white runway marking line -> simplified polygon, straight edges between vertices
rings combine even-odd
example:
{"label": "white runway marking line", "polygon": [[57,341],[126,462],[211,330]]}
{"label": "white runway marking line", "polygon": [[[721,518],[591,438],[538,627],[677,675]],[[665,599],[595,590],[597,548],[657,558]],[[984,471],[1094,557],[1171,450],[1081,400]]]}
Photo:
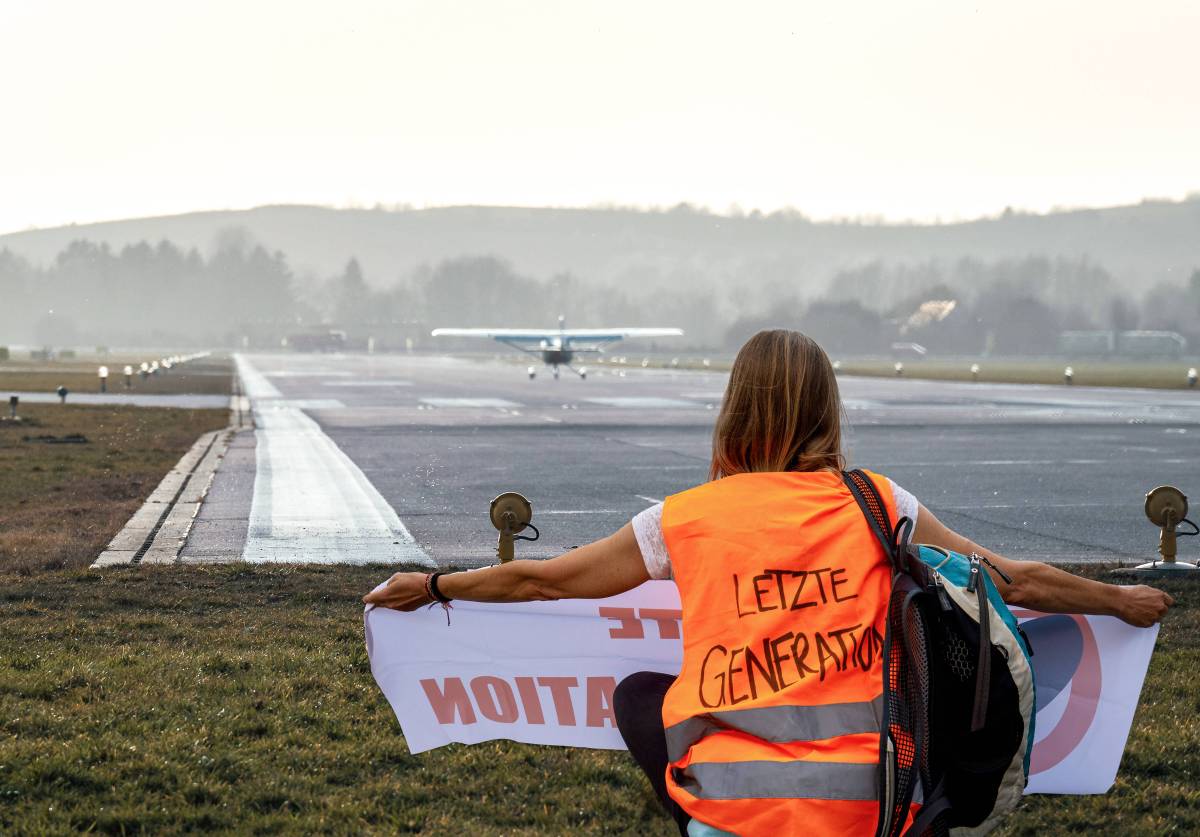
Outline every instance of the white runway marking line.
{"label": "white runway marking line", "polygon": [[321,382],[323,386],[329,386],[357,388],[380,387],[405,387],[412,386],[412,382],[407,380],[366,379],[362,380],[347,380],[325,381]]}
{"label": "white runway marking line", "polygon": [[[703,466],[696,464],[690,464],[688,465],[634,465],[624,466],[624,470],[642,470],[665,471],[693,471]],[[642,495],[634,495],[639,497]]]}
{"label": "white runway marking line", "polygon": [[293,408],[301,410],[312,409],[344,409],[345,405],[342,401],[335,399],[285,399],[276,402],[273,406],[277,408],[284,407]]}
{"label": "white runway marking line", "polygon": [[704,406],[697,402],[661,397],[615,396],[613,397],[590,397],[583,400],[604,406],[634,408],[693,408]]}
{"label": "white runway marking line", "polygon": [[633,495],[651,505],[654,505],[660,503],[665,501],[660,498],[655,498],[638,494]]}
{"label": "white runway marking line", "polygon": [[499,409],[506,408],[518,408],[523,406],[522,404],[501,398],[467,398],[445,397],[426,397],[419,399],[423,404],[434,407],[446,407],[485,408]]}
{"label": "white runway marking line", "polygon": [[316,423],[290,402],[280,399],[280,392],[240,354],[235,356],[245,389],[253,407],[256,421],[256,471],[247,538],[242,557],[249,562],[343,563],[382,563],[413,562],[432,567],[434,562],[419,546],[393,510],[356,465],[335,444]]}

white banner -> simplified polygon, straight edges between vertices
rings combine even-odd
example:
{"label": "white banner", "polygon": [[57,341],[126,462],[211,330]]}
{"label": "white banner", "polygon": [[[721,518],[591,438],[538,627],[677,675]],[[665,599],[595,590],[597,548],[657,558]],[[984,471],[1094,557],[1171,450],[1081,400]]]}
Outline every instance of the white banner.
{"label": "white banner", "polygon": [[[636,671],[678,672],[681,658],[679,598],[673,581],[653,581],[611,599],[505,604],[454,603],[449,622],[441,606],[408,613],[369,607],[364,617],[371,670],[399,720],[411,752],[417,753],[453,742],[474,743],[501,738],[529,743],[624,750],[612,712],[612,692],[619,680]],[[1032,644],[1037,691],[1037,729],[1028,793],[1102,793],[1112,787],[1158,630],[1132,628],[1113,618],[1019,613]]]}
{"label": "white banner", "polygon": [[1086,794],[1107,792],[1115,781],[1159,628],[1138,629],[1113,617],[1039,614],[1016,610],[1017,615],[1034,651],[1033,662],[1036,691],[1035,742],[1030,765],[1030,775],[1026,793]]}

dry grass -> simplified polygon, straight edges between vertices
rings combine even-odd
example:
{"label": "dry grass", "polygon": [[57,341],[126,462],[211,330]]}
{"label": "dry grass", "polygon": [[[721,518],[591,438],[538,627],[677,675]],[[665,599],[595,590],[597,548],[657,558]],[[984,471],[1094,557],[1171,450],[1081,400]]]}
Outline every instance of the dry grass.
{"label": "dry grass", "polygon": [[441,834],[671,833],[636,768],[626,754],[499,743],[451,747],[417,757],[408,753],[394,717],[371,677],[363,643],[360,595],[396,568],[228,566],[224,567],[128,568],[0,578],[0,830],[7,834],[231,832],[241,834],[386,834],[419,832]]}
{"label": "dry grass", "polygon": [[[95,558],[170,469],[202,433],[228,425],[228,411],[70,405],[29,405],[21,409],[23,423],[0,422],[0,571],[29,571],[84,566]],[[48,444],[35,438],[40,436],[63,437],[78,433],[87,439],[87,444]]]}
{"label": "dry grass", "polygon": [[[454,745],[416,756],[408,754],[394,717],[371,678],[364,649],[359,596],[395,567],[234,566],[132,568],[0,576],[0,827],[5,834],[230,832],[240,834],[457,834],[674,833],[627,754],[493,742],[472,746]],[[1200,832],[1200,717],[1193,686],[1200,659],[1200,613],[1185,582],[1171,582],[1181,603],[1164,625],[1116,788],[1099,797],[1029,797],[1005,825],[1004,834],[1183,834]]]}
{"label": "dry grass", "polygon": [[[53,392],[60,384],[77,393],[93,393],[99,391],[98,367],[103,364],[109,367],[108,391],[113,393],[126,391],[122,371],[127,360],[137,370],[141,361],[133,358],[110,358],[102,360],[22,361],[0,361],[0,396],[6,397],[8,392]],[[232,392],[233,364],[229,357],[210,357],[192,361],[144,379],[135,373],[131,392],[147,394],[207,394],[226,395]]]}

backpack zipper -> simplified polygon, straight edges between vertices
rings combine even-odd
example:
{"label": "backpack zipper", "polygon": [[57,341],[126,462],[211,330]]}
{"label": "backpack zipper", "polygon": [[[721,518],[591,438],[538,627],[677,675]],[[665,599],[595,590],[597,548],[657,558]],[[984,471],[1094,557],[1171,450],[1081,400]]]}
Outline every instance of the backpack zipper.
{"label": "backpack zipper", "polygon": [[940,605],[943,612],[950,612],[952,608],[948,595],[945,590],[941,577],[937,570],[931,570],[932,584],[935,590]]}
{"label": "backpack zipper", "polygon": [[976,593],[978,608],[979,642],[979,656],[976,668],[976,690],[972,715],[971,731],[975,732],[983,729],[986,723],[986,719],[990,688],[991,664],[991,643],[989,603],[985,584],[978,583],[981,570],[980,556],[972,552],[970,557],[971,567],[971,574],[967,590]]}
{"label": "backpack zipper", "polygon": [[973,553],[969,556],[969,575],[966,589],[968,593],[975,593],[979,582],[979,576],[981,569],[980,559],[977,554]]}
{"label": "backpack zipper", "polygon": [[978,556],[980,560],[993,570],[1008,584],[1012,584],[1013,580],[1011,577],[985,556]]}

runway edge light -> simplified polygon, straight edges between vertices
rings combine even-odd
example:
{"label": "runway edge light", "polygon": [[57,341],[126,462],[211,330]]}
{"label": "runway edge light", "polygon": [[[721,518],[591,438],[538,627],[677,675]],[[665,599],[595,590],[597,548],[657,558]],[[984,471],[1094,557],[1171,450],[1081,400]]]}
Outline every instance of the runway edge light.
{"label": "runway edge light", "polygon": [[[1177,526],[1184,522],[1196,530],[1196,524],[1186,518],[1188,508],[1187,497],[1177,487],[1162,484],[1146,494],[1144,510],[1149,521],[1160,529],[1159,549],[1160,559],[1129,568],[1114,571],[1115,575],[1150,576],[1184,578],[1200,581],[1200,573],[1193,572],[1200,568],[1194,563],[1177,560]],[[1194,531],[1182,533],[1184,536],[1195,535]]]}
{"label": "runway edge light", "polygon": [[[497,547],[497,553],[500,563],[506,563],[513,560],[515,556],[514,544],[516,540],[537,540],[541,533],[532,524],[532,506],[524,496],[516,492],[504,492],[491,501],[489,513],[492,524],[499,532]],[[535,533],[533,537],[518,535],[527,527]]]}

